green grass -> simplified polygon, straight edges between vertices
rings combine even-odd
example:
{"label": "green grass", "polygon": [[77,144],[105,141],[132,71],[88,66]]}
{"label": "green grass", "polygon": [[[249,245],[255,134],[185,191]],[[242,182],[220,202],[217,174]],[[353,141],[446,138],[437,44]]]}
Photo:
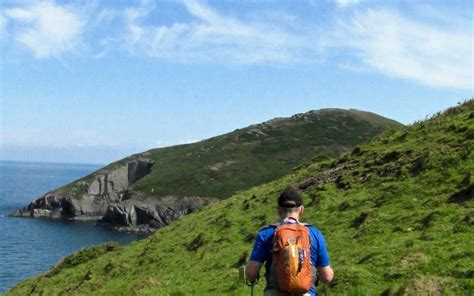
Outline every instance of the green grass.
{"label": "green grass", "polygon": [[[230,133],[195,143],[156,149],[128,157],[105,167],[106,170],[111,169],[132,158],[142,157],[153,160],[155,163],[150,173],[133,185],[130,191],[134,199],[165,196],[206,196],[224,198],[251,187],[274,180],[289,173],[293,167],[309,161],[315,157],[325,158],[334,157],[351,149],[356,145],[369,140],[388,128],[399,128],[401,124],[372,113],[353,110],[332,109],[302,114],[237,130]],[[80,182],[75,182],[61,189],[69,193],[80,192]]]}
{"label": "green grass", "polygon": [[[6,295],[55,295],[59,294],[86,295],[100,294],[113,295],[248,295],[249,290],[238,278],[238,267],[247,257],[251,250],[254,236],[259,228],[275,221],[276,196],[289,185],[313,184],[302,191],[306,206],[304,220],[321,229],[325,236],[336,278],[329,286],[319,286],[319,291],[327,290],[331,295],[474,295],[474,266],[472,249],[474,212],[473,206],[474,138],[474,100],[429,119],[397,131],[388,132],[342,156],[335,161],[327,160],[313,162],[280,179],[237,193],[231,197],[189,215],[158,231],[148,238],[120,248],[99,247],[91,251],[85,250],[66,259],[51,271],[17,285]],[[255,289],[262,290],[264,284],[263,280]]]}

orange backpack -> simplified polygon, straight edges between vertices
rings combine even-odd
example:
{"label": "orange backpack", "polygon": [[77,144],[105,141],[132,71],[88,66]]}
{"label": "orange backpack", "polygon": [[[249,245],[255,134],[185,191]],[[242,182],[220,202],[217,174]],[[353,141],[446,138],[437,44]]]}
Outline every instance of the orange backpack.
{"label": "orange backpack", "polygon": [[291,293],[303,294],[308,292],[313,285],[312,278],[312,273],[310,263],[310,238],[308,228],[303,224],[279,224],[274,235],[272,246],[272,269],[278,290]]}

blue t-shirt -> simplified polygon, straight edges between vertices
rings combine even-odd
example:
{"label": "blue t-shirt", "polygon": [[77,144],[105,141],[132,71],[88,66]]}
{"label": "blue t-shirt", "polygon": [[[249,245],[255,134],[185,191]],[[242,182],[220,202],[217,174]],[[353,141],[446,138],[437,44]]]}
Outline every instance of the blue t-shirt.
{"label": "blue t-shirt", "polygon": [[[271,246],[273,240],[273,236],[276,229],[275,225],[270,225],[261,229],[258,234],[249,260],[265,263],[266,274],[269,273],[272,261]],[[316,267],[324,267],[330,265],[329,257],[327,252],[326,245],[323,235],[319,230],[309,224],[308,227],[310,236],[311,248],[310,252],[311,254],[311,260],[310,264]],[[310,295],[316,295],[315,287],[313,287],[309,291]],[[292,223],[292,221],[285,220],[285,223]]]}

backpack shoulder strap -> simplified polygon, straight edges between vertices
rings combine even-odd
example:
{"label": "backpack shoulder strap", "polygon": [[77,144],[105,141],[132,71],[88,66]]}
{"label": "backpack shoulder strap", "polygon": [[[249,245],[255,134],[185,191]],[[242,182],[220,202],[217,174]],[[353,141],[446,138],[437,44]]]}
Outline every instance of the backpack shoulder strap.
{"label": "backpack shoulder strap", "polygon": [[266,225],[262,227],[261,227],[259,231],[261,231],[268,228],[276,228],[281,224],[268,224],[270,225]]}
{"label": "backpack shoulder strap", "polygon": [[[262,230],[269,228],[277,228],[282,225],[284,224],[280,222],[279,223],[269,224],[264,226],[259,229]],[[310,227],[314,227],[311,224],[307,223],[298,222],[298,226],[299,225],[305,226],[309,228]]]}

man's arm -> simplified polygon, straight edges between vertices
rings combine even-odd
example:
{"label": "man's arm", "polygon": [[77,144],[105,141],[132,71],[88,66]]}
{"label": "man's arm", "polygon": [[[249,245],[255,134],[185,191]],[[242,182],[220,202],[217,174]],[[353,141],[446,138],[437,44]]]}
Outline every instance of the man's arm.
{"label": "man's arm", "polygon": [[314,236],[314,240],[317,245],[316,247],[317,251],[316,265],[318,272],[318,277],[322,282],[327,283],[331,282],[333,280],[334,274],[333,270],[330,265],[330,262],[325,240],[323,234],[318,230],[311,228],[313,230],[312,233]]}
{"label": "man's arm", "polygon": [[245,269],[247,280],[250,282],[255,282],[255,281],[258,277],[262,263],[257,261],[250,260],[249,262],[248,260],[246,267],[246,271]]}
{"label": "man's arm", "polygon": [[249,282],[253,282],[258,279],[259,272],[262,265],[266,261],[266,256],[269,251],[269,244],[271,243],[271,239],[273,232],[273,228],[269,227],[263,227],[259,232],[256,237],[252,252],[250,256],[249,260],[246,266],[246,277]]}
{"label": "man's arm", "polygon": [[317,267],[318,272],[319,274],[319,278],[322,282],[327,283],[331,282],[333,279],[334,275],[333,268],[332,270],[331,266],[325,266],[323,267]]}

